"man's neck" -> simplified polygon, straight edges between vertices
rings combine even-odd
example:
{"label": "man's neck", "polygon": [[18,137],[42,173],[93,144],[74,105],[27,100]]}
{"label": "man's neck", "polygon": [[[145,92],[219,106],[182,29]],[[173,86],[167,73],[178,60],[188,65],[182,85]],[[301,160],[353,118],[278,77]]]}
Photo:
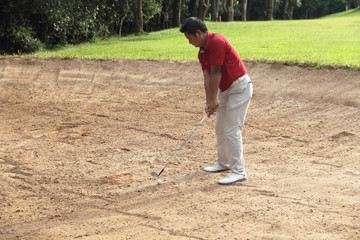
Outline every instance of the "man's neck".
{"label": "man's neck", "polygon": [[201,47],[201,48],[205,48],[207,38],[208,32],[204,33],[203,31],[201,36],[202,40],[202,44],[203,43]]}

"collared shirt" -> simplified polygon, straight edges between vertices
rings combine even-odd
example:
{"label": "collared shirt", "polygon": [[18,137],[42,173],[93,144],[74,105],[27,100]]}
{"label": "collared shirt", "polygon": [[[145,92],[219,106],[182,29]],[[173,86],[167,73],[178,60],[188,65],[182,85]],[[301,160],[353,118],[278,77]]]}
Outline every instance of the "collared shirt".
{"label": "collared shirt", "polygon": [[202,67],[203,71],[207,70],[211,74],[211,65],[221,65],[222,77],[219,89],[223,91],[227,90],[235,80],[247,73],[246,67],[244,65],[235,49],[224,36],[208,32],[205,47],[199,49],[198,57]]}

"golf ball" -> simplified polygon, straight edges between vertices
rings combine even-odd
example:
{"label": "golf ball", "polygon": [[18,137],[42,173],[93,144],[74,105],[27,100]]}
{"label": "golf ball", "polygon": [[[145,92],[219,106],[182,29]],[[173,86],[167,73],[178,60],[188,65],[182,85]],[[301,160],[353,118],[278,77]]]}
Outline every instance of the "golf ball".
{"label": "golf ball", "polygon": [[157,182],[157,184],[162,184],[162,180],[158,179]]}

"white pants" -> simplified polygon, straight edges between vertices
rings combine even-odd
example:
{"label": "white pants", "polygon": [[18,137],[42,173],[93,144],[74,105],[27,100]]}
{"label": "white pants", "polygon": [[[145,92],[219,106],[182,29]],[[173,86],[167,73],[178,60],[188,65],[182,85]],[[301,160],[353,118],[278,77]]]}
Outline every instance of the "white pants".
{"label": "white pants", "polygon": [[218,96],[219,106],[216,113],[216,123],[215,125],[217,141],[218,162],[221,166],[225,166],[230,168],[232,172],[239,173],[244,171],[244,159],[243,154],[242,131],[244,124],[246,115],[253,92],[253,87],[250,79],[248,75],[245,75],[244,79],[231,87],[225,91],[218,90]]}

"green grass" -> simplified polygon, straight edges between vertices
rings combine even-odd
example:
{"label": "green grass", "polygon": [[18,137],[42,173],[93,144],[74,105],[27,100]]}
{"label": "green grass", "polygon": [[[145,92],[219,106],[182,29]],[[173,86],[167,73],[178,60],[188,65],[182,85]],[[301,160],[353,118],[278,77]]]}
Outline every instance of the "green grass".
{"label": "green grass", "polygon": [[331,18],[348,17],[360,17],[360,7],[357,8],[353,9],[351,9],[351,10],[338,13],[337,13],[323,17],[324,18]]}
{"label": "green grass", "polygon": [[[312,20],[242,22],[218,23],[208,22],[206,23],[210,32],[220,33],[224,35],[236,49],[243,60],[249,60],[267,62],[281,62],[289,64],[308,65],[319,67],[329,66],[336,67],[355,68],[360,70],[360,8],[332,15],[324,18]],[[197,49],[188,44],[187,40],[176,28],[152,33],[140,36],[128,36],[120,39],[115,37],[100,41],[73,46],[68,46],[55,51],[43,51],[27,56],[34,56],[44,58],[60,57],[66,58],[101,59],[113,59],[117,58],[128,59],[143,59],[188,61],[197,59]]]}

